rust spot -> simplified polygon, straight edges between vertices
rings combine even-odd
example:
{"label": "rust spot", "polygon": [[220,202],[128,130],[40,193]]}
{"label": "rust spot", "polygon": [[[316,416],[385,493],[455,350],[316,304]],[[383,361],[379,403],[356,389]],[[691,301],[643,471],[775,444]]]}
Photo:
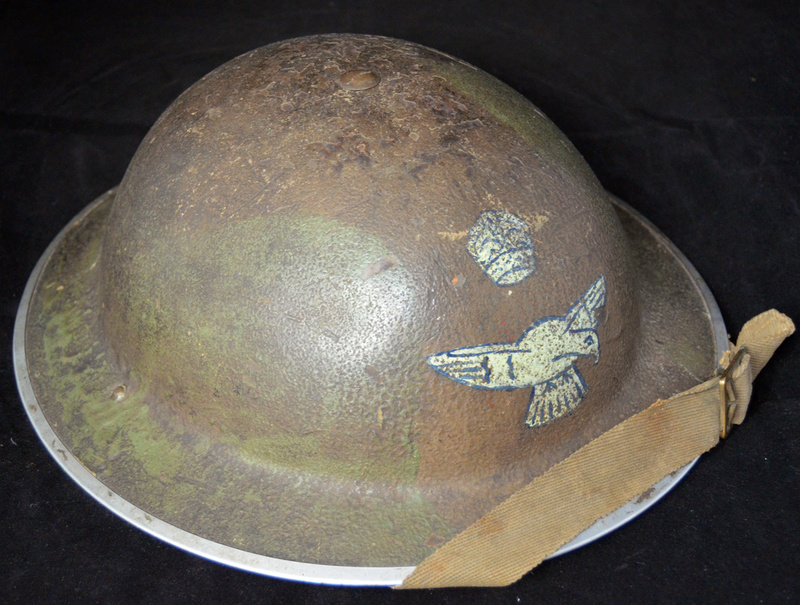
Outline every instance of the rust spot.
{"label": "rust spot", "polygon": [[340,81],[342,88],[346,90],[352,90],[357,91],[366,90],[375,87],[380,83],[381,79],[378,75],[371,71],[367,70],[353,70],[347,72],[341,76]]}
{"label": "rust spot", "polygon": [[465,278],[463,275],[459,274],[452,279],[451,283],[454,289],[458,290],[458,289],[462,288],[465,284]]}
{"label": "rust spot", "polygon": [[440,536],[433,534],[431,534],[424,544],[428,547],[433,548],[437,548],[445,543],[445,539]]}
{"label": "rust spot", "polygon": [[362,280],[366,281],[368,279],[378,274],[391,268],[397,264],[396,258],[388,256],[369,265],[362,271],[360,276]]}

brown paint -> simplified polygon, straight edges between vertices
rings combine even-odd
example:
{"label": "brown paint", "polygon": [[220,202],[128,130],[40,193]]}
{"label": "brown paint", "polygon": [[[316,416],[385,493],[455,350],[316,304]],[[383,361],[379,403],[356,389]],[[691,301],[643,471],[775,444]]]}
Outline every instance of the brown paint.
{"label": "brown paint", "polygon": [[[119,494],[162,519],[213,540],[272,556],[343,565],[414,564],[427,554],[431,535],[448,539],[529,480],[641,407],[687,387],[716,364],[703,302],[681,265],[647,228],[614,205],[568,140],[527,101],[490,76],[443,54],[409,43],[368,36],[318,36],[279,43],[248,53],[217,69],[180,96],[148,133],[115,195],[64,241],[42,280],[60,285],[51,292],[40,288],[32,310],[30,363],[45,377],[36,392],[70,450]],[[425,364],[426,355],[470,344],[509,341],[541,317],[560,316],[601,273],[607,277],[607,307],[599,327],[601,362],[578,361],[590,395],[574,414],[538,430],[524,425],[529,389],[487,394],[439,376]],[[492,208],[536,218],[536,273],[511,288],[496,287],[466,252],[464,238],[442,236],[467,232],[481,212]],[[116,405],[108,395],[120,383],[128,386],[124,405]],[[377,86],[372,94],[350,94]]]}

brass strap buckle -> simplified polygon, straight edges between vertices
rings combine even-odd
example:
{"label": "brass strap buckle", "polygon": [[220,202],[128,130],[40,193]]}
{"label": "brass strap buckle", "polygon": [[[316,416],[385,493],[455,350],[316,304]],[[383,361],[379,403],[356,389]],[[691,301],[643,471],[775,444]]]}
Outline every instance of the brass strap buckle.
{"label": "brass strap buckle", "polygon": [[732,383],[729,379],[732,375],[733,371],[738,365],[746,351],[746,347],[742,346],[736,352],[727,367],[721,373],[719,377],[720,413],[720,436],[723,440],[727,437],[730,431],[736,407]]}

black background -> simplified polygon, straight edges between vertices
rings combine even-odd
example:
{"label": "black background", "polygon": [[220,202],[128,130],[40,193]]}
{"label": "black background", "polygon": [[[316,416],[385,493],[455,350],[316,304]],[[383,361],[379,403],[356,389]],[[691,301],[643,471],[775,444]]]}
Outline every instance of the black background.
{"label": "black background", "polygon": [[356,32],[389,35],[428,45],[469,61],[510,84],[538,105],[576,144],[607,189],[629,202],[662,229],[697,267],[716,296],[730,331],[735,333],[748,318],[772,306],[800,319],[800,154],[800,8],[796,2],[473,2],[166,2],[111,2],[99,5],[5,1],[0,12],[0,310],[0,602],[170,602],[439,603],[800,602],[800,450],[798,406],[800,335],[786,342],[758,380],[749,420],[701,462],[666,499],[633,523],[582,550],[544,564],[511,587],[398,593],[387,590],[319,587],[259,577],[208,562],[156,541],[105,511],[73,484],[46,453],[26,419],[15,388],[11,359],[13,320],[27,277],[46,246],[68,220],[102,192],[116,185],[149,126],[178,94],[211,69],[245,51],[284,38],[323,32]]}

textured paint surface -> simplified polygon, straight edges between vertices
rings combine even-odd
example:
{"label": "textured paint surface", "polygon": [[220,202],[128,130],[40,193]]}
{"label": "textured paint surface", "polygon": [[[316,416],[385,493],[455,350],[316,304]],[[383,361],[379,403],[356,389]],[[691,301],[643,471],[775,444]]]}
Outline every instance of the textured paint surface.
{"label": "textured paint surface", "polygon": [[[34,294],[25,347],[38,402],[66,447],[112,491],[172,525],[230,546],[292,560],[345,565],[412,565],[536,475],[656,397],[681,390],[715,366],[701,299],[674,258],[635,222],[625,229],[651,243],[632,246],[604,191],[563,135],[523,98],[476,68],[420,46],[370,36],[320,36],[279,43],[241,56],[195,84],[168,109],[143,141],[115,197],[73,228],[50,259]],[[460,343],[515,342],[535,318],[559,317],[600,274],[614,312],[594,311],[604,356],[597,365],[579,358],[576,365],[590,390],[575,413],[533,431],[522,422],[530,402],[526,389],[468,389],[429,370],[425,358]],[[465,250],[467,233],[487,209],[517,216],[535,231],[536,272],[512,287],[497,287]],[[376,75],[343,89],[342,75],[359,69]],[[584,388],[571,374],[554,377],[557,389]],[[668,334],[675,322],[685,326],[689,339]]]}
{"label": "textured paint surface", "polygon": [[535,272],[535,251],[529,227],[521,218],[508,212],[495,210],[482,212],[469,232],[467,249],[474,260],[478,263],[489,278],[498,286],[509,286],[517,284]]}
{"label": "textured paint surface", "polygon": [[574,363],[581,358],[591,358],[596,365],[600,360],[600,340],[596,330],[599,325],[595,313],[606,305],[606,293],[605,276],[600,276],[562,317],[547,317],[536,320],[514,343],[498,343],[464,347],[429,356],[426,361],[439,373],[457,382],[479,389],[508,390],[533,386],[526,422],[530,426],[542,426],[571,412],[583,401],[589,389]]}

